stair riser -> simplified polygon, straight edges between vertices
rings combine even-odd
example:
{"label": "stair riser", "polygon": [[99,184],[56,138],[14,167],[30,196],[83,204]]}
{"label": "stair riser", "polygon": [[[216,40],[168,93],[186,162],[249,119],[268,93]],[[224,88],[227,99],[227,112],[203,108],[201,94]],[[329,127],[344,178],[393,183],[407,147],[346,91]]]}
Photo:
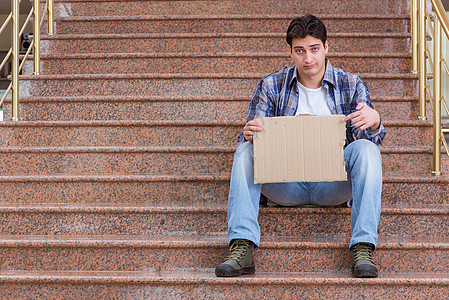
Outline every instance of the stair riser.
{"label": "stair riser", "polygon": [[[293,64],[292,60],[288,56],[266,57],[260,57],[254,56],[249,58],[241,57],[222,57],[200,58],[191,57],[183,58],[149,58],[103,59],[97,58],[87,59],[83,58],[79,59],[60,59],[42,60],[42,74],[111,74],[134,73],[245,73],[253,72],[256,73],[270,73]],[[336,67],[340,66],[351,72],[358,73],[408,73],[411,69],[411,62],[409,58],[359,58],[331,57],[332,64]],[[24,74],[32,75],[34,71],[32,61],[28,61],[25,65]]]}
{"label": "stair riser", "polygon": [[[108,203],[161,204],[167,202],[184,205],[189,204],[226,204],[228,196],[229,180],[213,182],[208,181],[186,182],[116,182],[112,181],[104,182],[72,182],[68,181],[60,182],[0,182],[0,188],[3,192],[0,195],[0,203],[25,203],[29,204],[44,203]],[[445,184],[405,183],[397,183],[383,182],[382,204],[401,204],[405,203],[414,204],[449,204],[449,187]]]}
{"label": "stair riser", "polygon": [[[41,270],[50,271],[54,270],[65,271],[75,270],[94,271],[143,271],[156,268],[166,271],[184,268],[190,269],[201,268],[213,268],[224,260],[228,249],[202,248],[169,248],[153,249],[145,247],[134,247],[130,246],[116,248],[78,247],[74,248],[58,247],[51,248],[45,247],[19,247],[3,248],[0,257],[2,270]],[[351,264],[349,251],[346,245],[336,248],[317,248],[303,247],[291,249],[274,249],[266,248],[262,247],[256,250],[254,257],[257,272],[315,272],[338,271],[350,272]],[[375,253],[374,260],[382,272],[444,272],[448,270],[444,267],[449,263],[449,250],[434,250],[430,249],[408,250],[400,250],[378,249]],[[400,264],[394,263],[404,257],[410,257],[408,261]],[[64,259],[54,259],[63,257]]]}
{"label": "stair riser", "polygon": [[195,126],[152,126],[146,125],[132,126],[75,126],[15,127],[7,127],[1,128],[0,145],[5,146],[35,147],[44,146],[52,147],[69,146],[179,146],[235,146],[237,142],[237,137],[242,130],[243,124],[235,123],[238,125],[208,126],[201,125]]}
{"label": "stair riser", "polygon": [[[22,97],[28,97],[32,95],[60,97],[63,96],[81,96],[86,94],[92,96],[124,96],[143,95],[150,90],[155,97],[221,97],[224,95],[231,98],[250,98],[261,78],[242,78],[231,79],[221,78],[196,78],[148,79],[86,79],[80,80],[67,79],[53,80],[31,80],[21,81],[20,88]],[[415,94],[417,86],[417,81],[409,79],[374,79],[370,78],[364,80],[373,96],[403,96]]]}
{"label": "stair riser", "polygon": [[[0,221],[2,225],[1,234],[28,235],[34,234],[39,235],[140,235],[184,233],[221,233],[227,231],[226,218],[227,214],[224,209],[213,213],[202,212],[196,213],[187,212],[162,214],[158,213],[135,214],[53,213],[4,213],[0,215]],[[344,214],[316,214],[312,215],[302,214],[290,214],[286,215],[274,213],[265,214],[263,209],[259,220],[262,234],[267,235],[290,236],[315,236],[319,235],[330,236],[350,236],[350,210],[346,209]],[[447,215],[396,215],[385,214],[381,216],[380,231],[380,236],[397,236],[399,231],[402,236],[426,237],[431,236],[449,237],[445,226],[449,220]]]}
{"label": "stair riser", "polygon": [[[145,20],[101,20],[89,21],[85,20],[81,21],[68,20],[56,20],[56,34],[129,34],[152,33],[263,33],[273,32],[277,33],[286,31],[292,19],[286,17],[284,18],[272,18],[260,19],[256,18],[238,19],[229,18],[217,19],[212,18],[208,19],[181,19]],[[325,18],[321,17],[327,28],[328,32],[360,32],[364,33],[369,32],[375,33],[382,32],[408,32],[408,25],[409,21],[405,19],[370,19],[369,23],[363,19],[339,19]]]}
{"label": "stair riser", "polygon": [[[417,101],[411,102],[404,101],[400,102],[372,101],[374,108],[378,111],[382,118],[382,120],[396,121],[403,120],[418,120],[419,112],[419,104]],[[428,101],[427,106],[427,118],[432,121],[433,115],[431,105]]]}
{"label": "stair riser", "polygon": [[[84,39],[74,38],[46,40],[44,36],[41,45],[42,54],[77,53],[204,53],[229,52],[241,52],[258,53],[262,51],[279,52],[289,53],[290,49],[283,36],[275,37],[228,37],[224,36],[212,37],[204,36],[184,38],[175,36],[171,37],[146,38],[142,37],[130,38],[105,38],[100,36],[90,39]],[[410,49],[410,43],[408,38],[396,37],[387,38],[381,37],[350,37],[338,38],[330,36],[328,40],[329,42],[329,48],[331,52],[354,52],[409,53]]]}
{"label": "stair riser", "polygon": [[[0,144],[4,146],[35,147],[43,146],[50,147],[79,146],[199,146],[235,146],[237,142],[237,137],[242,130],[244,123],[233,123],[237,125],[219,126],[172,126],[85,126],[68,126],[20,127],[1,127]],[[432,146],[432,129],[428,127],[386,127],[387,134],[383,142],[383,146]],[[131,136],[138,136],[140,139],[132,139]]]}
{"label": "stair riser", "polygon": [[[383,190],[382,203],[389,203],[397,205],[406,203],[412,205],[419,204],[417,205],[432,204],[449,204],[449,186],[445,183],[433,183],[429,184],[423,183],[399,183],[383,182]],[[447,169],[442,171],[445,175],[447,173]]]}
{"label": "stair riser", "polygon": [[[393,172],[406,175],[427,174],[431,174],[432,170],[432,153],[382,153],[382,167],[384,172]],[[441,168],[443,170],[448,170],[449,167],[447,159],[445,159],[446,153],[442,153]]]}
{"label": "stair riser", "polygon": [[[120,101],[76,102],[64,101],[63,97],[61,102],[21,102],[19,115],[22,121],[30,121],[34,120],[45,121],[63,121],[82,120],[86,121],[95,120],[161,120],[184,121],[219,122],[244,122],[246,117],[249,103],[249,99],[242,101],[188,101],[176,99],[172,101]],[[4,112],[5,116],[11,116],[11,102],[4,103]],[[235,136],[231,139],[235,142]]]}
{"label": "stair riser", "polygon": [[[92,152],[81,152],[45,153],[0,153],[2,160],[0,167],[0,175],[31,175],[40,174],[63,175],[67,174],[76,175],[125,174],[148,174],[171,175],[175,174],[182,175],[207,174],[214,173],[227,175],[231,172],[233,157],[233,150],[226,152],[206,153],[202,152],[182,153],[158,153],[153,151],[143,152],[114,152],[110,153]],[[432,153],[382,153],[383,172],[394,172],[404,174],[420,174],[425,173],[430,174],[432,170]],[[441,168],[445,171],[449,167],[446,160],[442,160]]]}
{"label": "stair riser", "polygon": [[200,1],[148,1],[114,2],[74,2],[70,4],[71,11],[74,16],[123,15],[121,16],[138,15],[187,15],[228,14],[253,14],[256,12],[259,14],[272,14],[274,10],[278,14],[286,14],[290,15],[295,14],[301,15],[305,12],[313,12],[317,15],[329,13],[331,11],[336,14],[348,13],[359,14],[377,14],[380,10],[386,14],[400,14],[409,13],[408,7],[399,2],[391,0],[380,3],[374,2],[364,3],[363,8],[360,6],[360,2],[356,0],[350,0],[340,1],[336,4],[332,3],[299,2],[292,0],[280,2],[275,0],[247,2],[236,1]]}
{"label": "stair riser", "polygon": [[196,174],[222,173],[226,174],[230,173],[233,157],[233,152],[215,153],[165,153],[143,152],[102,153],[89,152],[85,153],[0,153],[2,159],[2,163],[0,167],[0,175],[50,174],[55,175],[62,174],[60,175],[69,174],[73,175],[82,174],[91,174],[95,175],[106,174],[160,174],[158,175],[187,174],[189,175]]}
{"label": "stair riser", "polygon": [[199,283],[197,279],[191,282],[187,279],[178,281],[145,283],[141,281],[129,284],[120,282],[116,283],[92,283],[88,282],[78,283],[67,282],[63,280],[56,280],[50,283],[46,280],[38,281],[13,283],[9,282],[0,284],[0,297],[14,299],[19,299],[25,295],[33,299],[85,299],[87,295],[94,295],[98,299],[128,299],[141,300],[152,299],[156,300],[175,299],[229,299],[229,295],[234,295],[239,298],[244,298],[249,295],[256,299],[272,299],[276,298],[285,299],[316,299],[318,294],[322,299],[400,299],[407,295],[412,295],[418,299],[442,299],[441,296],[447,293],[448,285],[442,285],[380,284],[366,285],[358,282],[353,284],[317,283],[313,280],[305,283],[288,283],[264,284],[259,281],[254,284],[229,283],[225,280],[215,283]]}
{"label": "stair riser", "polygon": [[0,198],[0,203],[27,203],[31,204],[38,203],[117,203],[150,204],[159,205],[167,202],[184,205],[189,204],[222,204],[227,201],[229,185],[229,181],[162,181],[158,182],[120,181],[109,180],[105,182],[91,182],[87,181],[74,182],[70,181],[56,182],[0,182],[1,191]]}
{"label": "stair riser", "polygon": [[[235,101],[183,101],[176,99],[172,101],[100,101],[83,101],[82,97],[79,101],[65,101],[63,97],[60,102],[56,101],[27,101],[21,100],[19,114],[21,121],[37,121],[108,120],[163,120],[184,121],[195,120],[205,122],[211,121],[224,122],[244,122],[247,114],[249,100]],[[373,102],[374,107],[380,114],[383,120],[417,120],[419,111],[417,102]],[[11,116],[11,102],[6,102],[3,107],[5,116]],[[432,118],[430,104],[427,104],[428,119]]]}
{"label": "stair riser", "polygon": [[432,145],[432,128],[427,126],[419,127],[391,127],[389,126],[385,128],[387,133],[383,141],[382,145],[387,146],[428,146]]}

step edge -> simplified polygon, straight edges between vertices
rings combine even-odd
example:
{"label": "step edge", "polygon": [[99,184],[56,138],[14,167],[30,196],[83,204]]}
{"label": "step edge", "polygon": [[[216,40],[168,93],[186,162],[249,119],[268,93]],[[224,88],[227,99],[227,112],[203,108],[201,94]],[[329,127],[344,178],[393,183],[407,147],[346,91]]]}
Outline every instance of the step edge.
{"label": "step edge", "polygon": [[[227,213],[227,204],[220,204],[184,205],[169,202],[164,205],[157,204],[149,205],[116,204],[78,203],[71,203],[57,204],[53,203],[31,204],[21,204],[15,203],[9,204],[5,203],[0,206],[0,213],[25,213],[29,214],[38,213],[53,213],[64,214],[68,213],[85,214],[153,214],[157,213],[172,214],[186,213],[197,214],[206,214]],[[439,204],[426,204],[398,205],[384,204],[381,210],[381,215],[449,215],[449,205]],[[284,207],[275,206],[271,207],[260,207],[260,215],[265,215],[280,214],[284,215],[289,214],[341,214],[345,215],[350,213],[350,207]]]}
{"label": "step edge", "polygon": [[[126,80],[133,79],[140,80],[153,79],[158,80],[181,79],[194,79],[247,79],[251,80],[255,79],[260,80],[268,75],[265,73],[124,73],[120,74],[73,74],[51,75],[19,75],[20,80],[40,81],[47,80]],[[388,73],[357,73],[357,75],[364,79],[377,79],[379,80],[386,79],[418,80],[417,74],[407,73],[396,73],[392,74]]]}
{"label": "step edge", "polygon": [[[222,249],[228,247],[226,233],[224,232],[214,236],[201,236],[195,235],[193,238],[189,238],[189,232],[185,235],[171,235],[167,238],[160,236],[140,236],[132,238],[117,235],[91,236],[87,235],[81,236],[66,236],[68,235],[48,236],[37,235],[29,236],[0,236],[0,248],[58,248],[62,247],[67,248],[138,248],[161,249],[170,249],[174,248],[185,249],[205,248],[212,249]],[[262,236],[260,249],[347,249],[349,237],[336,238],[322,237],[306,237],[302,242],[300,238],[292,237],[290,241],[284,239],[286,237]],[[402,238],[396,238],[389,237],[386,242],[381,238],[378,243],[377,250],[449,250],[449,241],[434,242],[432,239],[426,240],[422,238],[417,242],[412,239]]]}
{"label": "step edge", "polygon": [[[160,21],[209,20],[269,20],[275,20],[280,19],[291,20],[297,17],[297,15],[289,14],[259,14],[261,15],[253,14],[226,14],[220,15],[216,14],[200,15],[174,15],[147,15],[125,16],[111,15],[113,16],[73,16],[55,17],[55,21],[71,22],[88,21]],[[397,20],[410,20],[410,16],[407,14],[336,14],[334,15],[320,15],[320,20],[350,20],[354,19],[361,20],[379,19],[386,20],[392,19]]]}
{"label": "step edge", "polygon": [[449,286],[449,279],[446,273],[393,273],[382,272],[380,277],[374,279],[352,278],[349,272],[281,273],[258,272],[256,275],[226,278],[216,277],[213,269],[195,269],[191,270],[181,269],[178,276],[173,276],[176,271],[162,272],[158,270],[151,271],[131,272],[81,271],[83,272],[65,271],[36,272],[32,271],[1,271],[0,276],[0,282],[21,283],[84,284],[119,284],[164,284],[183,285],[187,284],[202,285],[224,285],[228,286],[237,284],[244,285],[279,285],[283,286],[287,284],[296,285],[329,285],[362,286],[382,286],[386,285],[399,286],[417,286],[421,285],[444,286]]}
{"label": "step edge", "polygon": [[[250,52],[236,52],[196,53],[192,52],[174,53],[143,53],[139,52],[133,53],[129,52],[123,53],[71,53],[62,55],[58,54],[43,54],[40,56],[41,60],[58,60],[62,59],[66,60],[85,59],[146,59],[150,58],[161,59],[173,58],[188,59],[196,58],[200,59],[207,58],[251,58],[257,59],[264,58],[290,58],[289,54],[284,52],[262,52],[258,53]],[[330,52],[326,57],[335,58],[370,58],[393,59],[411,59],[411,53],[395,52],[386,52],[382,53],[366,52]],[[33,55],[27,56],[27,60],[32,60],[34,59]]]}
{"label": "step edge", "polygon": [[59,153],[232,153],[236,150],[236,146],[73,146],[51,147],[18,147],[12,146],[4,147],[0,146],[0,153],[46,153],[50,154]]}
{"label": "step edge", "polygon": [[[147,102],[151,101],[158,102],[182,102],[186,101],[199,102],[207,102],[211,101],[216,102],[242,102],[249,103],[249,99],[246,97],[225,98],[215,97],[193,98],[195,97],[176,97],[172,98],[153,96],[139,95],[141,96],[60,96],[62,97],[54,96],[37,96],[21,97],[20,102],[135,102]],[[371,98],[371,102],[418,102],[420,98],[412,96],[406,96],[402,97],[396,96],[379,96]],[[5,98],[10,100],[12,98]]]}
{"label": "step edge", "polygon": [[121,182],[119,183],[128,182],[198,182],[196,181],[205,182],[228,182],[230,178],[230,175],[215,174],[175,175],[143,174],[137,175],[108,174],[106,175],[22,175],[0,176],[0,183],[14,183],[37,182],[41,183],[70,182]]}
{"label": "step edge", "polygon": [[[143,34],[64,34],[48,35],[44,34],[41,36],[41,40],[65,40],[100,39],[176,39],[207,38],[285,38],[285,33],[147,33]],[[411,33],[329,33],[327,38],[398,38],[402,39],[411,37]]]}

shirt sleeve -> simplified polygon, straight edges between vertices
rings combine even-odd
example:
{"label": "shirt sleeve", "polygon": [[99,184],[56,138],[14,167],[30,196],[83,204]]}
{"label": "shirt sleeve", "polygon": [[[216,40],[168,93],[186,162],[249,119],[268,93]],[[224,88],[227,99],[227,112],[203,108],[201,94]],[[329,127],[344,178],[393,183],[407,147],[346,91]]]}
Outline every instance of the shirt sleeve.
{"label": "shirt sleeve", "polygon": [[[386,132],[381,120],[378,128],[374,130],[370,128],[368,128],[362,131],[355,127],[351,121],[351,126],[353,134],[356,139],[367,139],[371,141],[377,145],[381,144]],[[369,91],[366,85],[358,75],[355,86],[355,91],[351,103],[351,113],[355,111],[358,104],[361,103],[366,103],[370,107],[374,109],[371,103],[370,98]]]}
{"label": "shirt sleeve", "polygon": [[[251,99],[249,106],[246,122],[250,121],[257,118],[270,117],[274,116],[275,108],[275,104],[273,93],[272,84],[269,83],[273,80],[266,78],[261,80],[256,89]],[[245,139],[242,132],[237,139],[239,144],[245,141]]]}

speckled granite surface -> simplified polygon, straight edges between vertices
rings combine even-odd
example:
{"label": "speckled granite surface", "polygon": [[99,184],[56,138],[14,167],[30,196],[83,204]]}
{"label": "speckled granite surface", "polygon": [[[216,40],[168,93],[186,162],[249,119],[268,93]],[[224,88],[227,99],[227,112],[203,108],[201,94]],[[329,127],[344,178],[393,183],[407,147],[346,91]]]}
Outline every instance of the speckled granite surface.
{"label": "speckled granite surface", "polygon": [[243,294],[242,298],[256,297],[260,299],[271,299],[275,295],[283,299],[316,299],[317,295],[331,299],[353,299],[357,297],[382,298],[393,299],[412,295],[416,298],[444,299],[448,286],[448,279],[447,274],[400,273],[382,273],[378,279],[359,279],[351,278],[348,272],[282,273],[266,273],[235,278],[215,278],[212,269],[205,269],[187,270],[183,269],[176,272],[166,272],[159,270],[150,270],[143,272],[68,272],[31,272],[3,271],[0,275],[2,287],[9,287],[0,289],[1,296],[19,299],[24,294],[41,299],[61,298],[66,299],[129,299],[168,299],[229,299],[229,295]]}
{"label": "speckled granite surface", "polygon": [[[219,299],[229,297],[272,299],[317,299],[392,298],[441,299],[449,290],[447,267],[449,263],[448,216],[449,176],[430,177],[431,123],[417,120],[417,80],[410,72],[409,2],[405,1],[280,1],[176,0],[162,1],[72,0],[56,2],[56,36],[42,35],[42,77],[31,76],[31,63],[27,62],[21,84],[21,122],[0,122],[0,225],[0,298],[83,299]],[[348,247],[350,208],[261,208],[260,220],[263,235],[261,247],[256,250],[257,275],[236,278],[215,278],[213,268],[226,254],[226,202],[229,185],[229,175],[236,138],[244,123],[248,100],[261,77],[290,63],[283,32],[290,18],[306,11],[322,16],[329,29],[329,57],[334,65],[361,74],[370,89],[374,106],[381,112],[388,134],[381,149],[384,163],[384,182],[379,244],[374,259],[380,269],[380,278],[372,280],[351,279]],[[9,99],[5,105],[6,120],[12,109]]]}
{"label": "speckled granite surface", "polygon": [[359,0],[337,0],[322,2],[314,2],[308,1],[298,2],[294,0],[285,1],[281,3],[275,0],[263,1],[245,2],[224,0],[212,1],[203,1],[199,0],[189,1],[171,1],[69,1],[72,15],[74,16],[83,15],[121,15],[125,16],[134,15],[169,15],[173,14],[198,15],[202,15],[215,14],[219,12],[223,14],[234,14],[238,12],[242,14],[265,13],[275,11],[279,14],[292,14],[292,10],[302,14],[308,12],[318,14],[329,13],[330,10],[334,13],[345,13],[376,14],[380,11],[390,14],[400,14],[409,12],[409,4],[405,2],[389,0],[381,3],[373,2],[367,2],[361,8]]}
{"label": "speckled granite surface", "polygon": [[[99,120],[170,120],[185,121],[195,119],[201,121],[240,122],[244,120],[248,104],[248,99],[244,97],[240,98],[222,97],[199,97],[195,98],[169,97],[157,97],[150,96],[85,96],[63,97],[24,97],[20,98],[21,108],[20,115],[23,120],[37,119],[42,121]],[[418,102],[416,98],[410,98],[385,96],[370,99],[374,106],[385,120],[402,120],[407,119],[418,120]],[[4,106],[6,116],[11,114],[11,102],[7,99]],[[433,115],[428,101],[427,106],[427,115],[430,120]],[[59,114],[62,105],[65,109],[64,114]],[[215,112],[210,112],[207,108],[213,108]],[[216,111],[227,111],[225,115]],[[181,109],[187,105],[189,110]],[[430,145],[427,143],[419,144],[415,145]]]}
{"label": "speckled granite surface", "polygon": [[[155,268],[168,272],[184,268],[191,269],[212,268],[227,252],[226,246],[223,242],[224,236],[217,237],[153,236],[123,237],[109,236],[86,238],[66,236],[52,238],[38,237],[9,238],[5,236],[0,246],[7,247],[3,249],[3,256],[8,259],[8,263],[2,264],[2,270],[61,271],[79,270],[84,271],[146,271]],[[274,272],[346,272],[350,267],[349,253],[346,238],[312,237],[282,238],[266,237],[263,241],[264,246],[255,250],[255,263],[259,273]],[[380,242],[374,258],[385,272],[399,272],[445,273],[444,266],[449,260],[447,239],[440,239],[438,243],[404,238],[401,242],[387,240]],[[399,264],[392,263],[400,259],[403,254],[411,259]],[[64,260],[54,258],[58,257],[65,257]]]}
{"label": "speckled granite surface", "polygon": [[[233,33],[283,32],[288,26],[291,20],[300,14],[279,15],[274,10],[263,14],[242,14],[236,11],[232,14],[204,15],[166,15],[162,16],[154,15],[102,16],[81,16],[77,17],[63,16],[55,19],[57,34],[99,34],[107,32],[112,33],[157,33],[167,31],[174,33],[209,33],[214,32]],[[381,14],[366,15],[344,14],[325,15],[319,13],[318,17],[325,23],[329,32],[408,32],[409,18],[406,14],[401,15],[393,14],[389,15]],[[370,22],[366,22],[369,18]]]}
{"label": "speckled granite surface", "polygon": [[[280,33],[183,33],[179,34],[171,33],[112,34],[104,33],[95,35],[87,34],[65,34],[50,36],[42,35],[41,53],[56,54],[67,51],[71,53],[176,53],[188,52],[213,53],[218,51],[223,52],[259,52],[263,49],[267,49],[271,52],[279,51],[284,52],[289,50],[285,38],[285,33]],[[394,52],[409,53],[410,45],[410,33],[328,33],[328,40],[331,50],[337,52],[373,52],[390,53]]]}
{"label": "speckled granite surface", "polygon": [[[189,73],[166,74],[149,73],[147,74],[105,74],[99,75],[95,74],[85,75],[42,75],[33,80],[33,76],[23,76],[24,81],[20,83],[21,95],[26,98],[36,93],[42,96],[74,96],[74,92],[81,91],[92,96],[106,95],[111,96],[140,94],[151,86],[152,96],[177,96],[181,91],[185,96],[196,97],[203,95],[207,97],[219,96],[225,93],[230,97],[251,97],[254,88],[266,73],[225,73],[219,74],[197,73]],[[378,96],[406,96],[414,93],[417,87],[416,76],[411,74],[388,74],[363,73],[359,74],[370,88],[370,92]]]}
{"label": "speckled granite surface", "polygon": [[[179,54],[175,53],[163,54],[94,54],[52,55],[42,56],[41,70],[42,74],[78,74],[149,73],[161,70],[168,73],[267,73],[292,65],[291,59],[287,53],[233,53],[199,54],[191,53]],[[411,71],[411,56],[407,54],[380,54],[358,53],[331,53],[327,56],[335,67],[343,67],[347,70],[354,73],[386,73],[390,72],[405,73]],[[24,74],[33,74],[33,63],[30,59],[24,67]]]}

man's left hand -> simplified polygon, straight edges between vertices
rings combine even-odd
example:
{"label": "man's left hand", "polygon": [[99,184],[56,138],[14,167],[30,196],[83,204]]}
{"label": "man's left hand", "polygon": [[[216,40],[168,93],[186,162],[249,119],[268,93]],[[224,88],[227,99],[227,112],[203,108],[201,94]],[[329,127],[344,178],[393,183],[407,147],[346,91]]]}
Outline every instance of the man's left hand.
{"label": "man's left hand", "polygon": [[352,124],[360,130],[364,130],[370,127],[372,130],[376,130],[380,125],[380,117],[379,113],[375,110],[371,108],[365,103],[359,103],[356,108],[356,111],[346,116],[343,120],[345,122],[352,119]]}

